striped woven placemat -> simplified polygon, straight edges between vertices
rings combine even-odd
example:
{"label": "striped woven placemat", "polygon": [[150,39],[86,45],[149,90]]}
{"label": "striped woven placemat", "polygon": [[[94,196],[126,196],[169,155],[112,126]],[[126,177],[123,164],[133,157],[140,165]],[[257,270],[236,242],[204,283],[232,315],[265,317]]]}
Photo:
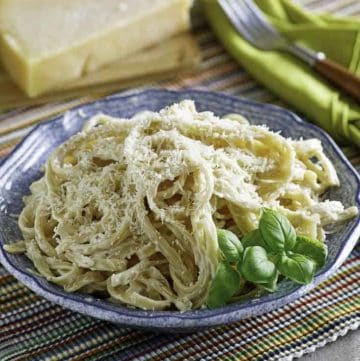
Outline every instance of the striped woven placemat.
{"label": "striped woven placemat", "polygon": [[[187,335],[171,334],[162,335],[122,328],[110,323],[77,314],[40,298],[19,283],[0,266],[0,361],[15,360],[204,360],[291,360],[335,340],[340,335],[360,327],[360,245],[358,245],[344,264],[333,277],[302,298],[275,311],[216,329]],[[161,86],[176,89],[189,86],[225,92],[264,102],[286,105],[257,83],[236,63],[230,59],[211,33],[201,16],[195,14],[195,32],[202,49],[203,57],[201,68],[196,74],[146,86]],[[0,116],[0,158],[5,157],[16,143],[37,123],[56,113],[62,112],[70,107],[95,99],[91,97],[26,109],[18,109]],[[329,11],[343,15],[360,15],[360,4],[358,0],[301,0],[308,8],[321,11]],[[360,155],[357,149],[343,148],[353,164],[360,170]]]}

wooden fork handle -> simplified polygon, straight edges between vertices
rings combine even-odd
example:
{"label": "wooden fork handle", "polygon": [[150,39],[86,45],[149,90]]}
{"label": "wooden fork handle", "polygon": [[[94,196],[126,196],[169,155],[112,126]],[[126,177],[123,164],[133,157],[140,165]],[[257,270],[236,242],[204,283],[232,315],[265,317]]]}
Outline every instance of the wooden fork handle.
{"label": "wooden fork handle", "polygon": [[328,59],[324,59],[322,60],[318,60],[313,66],[315,70],[336,85],[340,87],[360,103],[360,78],[346,69],[346,68]]}

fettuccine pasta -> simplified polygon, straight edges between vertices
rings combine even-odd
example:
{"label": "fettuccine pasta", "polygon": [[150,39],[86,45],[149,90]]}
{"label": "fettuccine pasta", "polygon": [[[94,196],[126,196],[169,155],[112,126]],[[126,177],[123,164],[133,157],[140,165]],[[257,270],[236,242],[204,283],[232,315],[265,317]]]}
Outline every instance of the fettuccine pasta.
{"label": "fettuccine pasta", "polygon": [[26,253],[40,274],[70,292],[80,290],[87,293],[103,292],[114,301],[131,306],[154,310],[174,308],[185,310],[200,308],[204,304],[219,261],[219,252],[216,232],[217,228],[229,229],[240,237],[257,227],[262,207],[272,208],[287,216],[299,234],[325,241],[325,226],[346,220],[357,213],[355,206],[345,209],[339,201],[321,201],[319,197],[327,188],[340,185],[333,165],[324,154],[319,139],[290,140],[261,126],[250,125],[241,115],[231,115],[219,118],[210,112],[197,112],[193,102],[186,100],[158,112],[142,112],[129,119],[119,119],[104,115],[98,115],[88,121],[83,130],[56,149],[46,163],[43,177],[31,185],[31,195],[24,198],[25,206],[18,219],[25,240],[6,247],[9,251]]}

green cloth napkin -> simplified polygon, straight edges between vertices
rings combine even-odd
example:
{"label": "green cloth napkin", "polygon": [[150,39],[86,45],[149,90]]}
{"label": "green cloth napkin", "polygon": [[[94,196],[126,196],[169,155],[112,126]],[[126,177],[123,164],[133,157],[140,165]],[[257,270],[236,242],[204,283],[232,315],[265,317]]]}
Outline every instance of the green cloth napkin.
{"label": "green cloth napkin", "polygon": [[[336,140],[346,144],[354,144],[360,147],[360,106],[326,81],[307,65],[290,54],[279,51],[263,51],[256,48],[242,38],[229,21],[216,0],[202,0],[204,9],[208,19],[219,39],[236,60],[240,62],[246,70],[267,87],[332,135]],[[353,18],[338,18],[328,15],[317,15],[303,10],[288,0],[256,0],[257,4],[268,17],[271,22],[288,38],[315,50],[324,52],[327,57],[340,63],[356,74],[360,76],[360,20]]]}

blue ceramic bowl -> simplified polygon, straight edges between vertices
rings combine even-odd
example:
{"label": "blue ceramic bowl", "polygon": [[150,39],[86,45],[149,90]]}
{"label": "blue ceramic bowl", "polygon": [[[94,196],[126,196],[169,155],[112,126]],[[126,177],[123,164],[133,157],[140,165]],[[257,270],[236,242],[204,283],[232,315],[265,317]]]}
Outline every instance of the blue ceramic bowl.
{"label": "blue ceramic bowl", "polygon": [[41,176],[41,167],[54,149],[68,138],[80,130],[87,119],[97,113],[101,112],[118,117],[129,117],[141,110],[150,110],[157,111],[165,106],[184,99],[193,99],[199,111],[209,110],[220,116],[229,113],[240,113],[249,119],[252,124],[265,124],[275,131],[281,131],[284,136],[296,138],[317,138],[321,140],[327,155],[335,165],[343,187],[329,190],[328,196],[332,199],[339,200],[346,206],[355,205],[360,206],[360,179],[357,173],[331,138],[321,129],[298,118],[295,114],[275,106],[256,103],[228,95],[194,90],[175,91],[159,90],[146,90],[144,91],[118,94],[71,110],[64,114],[39,125],[22,141],[2,164],[0,170],[0,261],[12,275],[36,293],[53,302],[75,311],[126,326],[149,329],[155,331],[175,331],[186,332],[233,322],[248,317],[264,313],[284,305],[298,298],[329,277],[343,262],[352,250],[360,235],[360,222],[359,217],[348,222],[336,233],[328,238],[329,256],[326,265],[317,275],[310,285],[300,286],[286,280],[279,285],[279,290],[275,293],[212,310],[205,309],[185,312],[169,311],[146,311],[128,308],[80,293],[66,293],[59,287],[48,282],[43,278],[35,275],[30,271],[33,267],[30,261],[23,255],[10,255],[3,251],[3,245],[21,239],[21,233],[17,224],[17,217],[23,206],[22,197],[29,193],[29,185]]}

